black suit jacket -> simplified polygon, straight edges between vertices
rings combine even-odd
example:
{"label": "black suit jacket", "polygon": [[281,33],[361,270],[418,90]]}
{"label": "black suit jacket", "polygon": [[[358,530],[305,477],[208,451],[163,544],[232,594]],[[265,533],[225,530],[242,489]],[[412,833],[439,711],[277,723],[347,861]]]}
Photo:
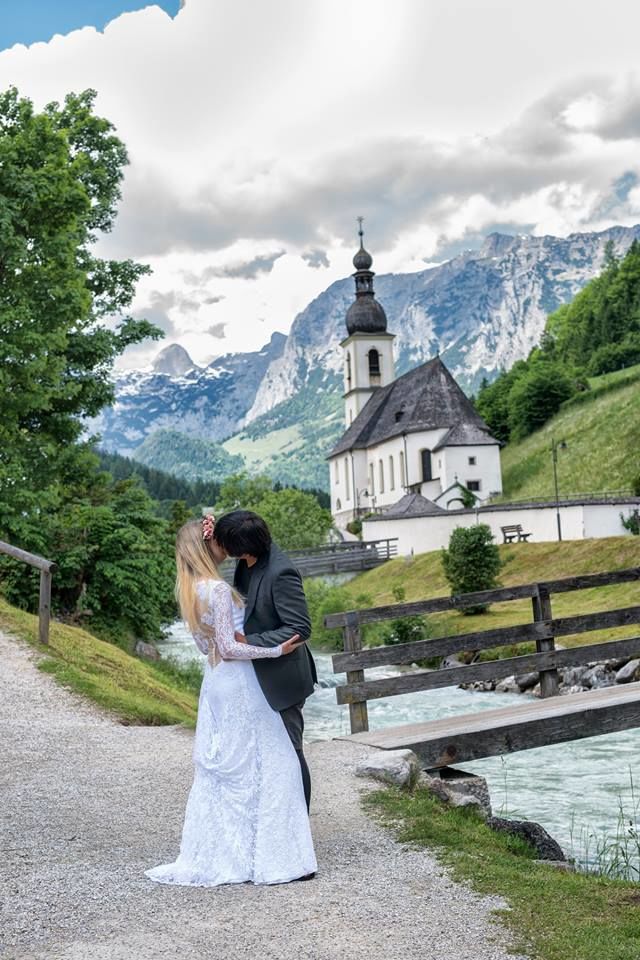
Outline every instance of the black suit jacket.
{"label": "black suit jacket", "polygon": [[[310,638],[311,625],[300,574],[291,560],[273,543],[269,552],[258,560],[252,568],[245,608],[245,633],[247,642],[259,646],[276,646],[297,633],[306,640]],[[252,661],[257,677],[266,699],[274,710],[280,711],[301,702],[313,692],[318,676],[313,658],[306,643],[292,653],[273,659],[260,659]],[[236,566],[234,585],[238,586],[239,575],[246,563],[241,559]]]}

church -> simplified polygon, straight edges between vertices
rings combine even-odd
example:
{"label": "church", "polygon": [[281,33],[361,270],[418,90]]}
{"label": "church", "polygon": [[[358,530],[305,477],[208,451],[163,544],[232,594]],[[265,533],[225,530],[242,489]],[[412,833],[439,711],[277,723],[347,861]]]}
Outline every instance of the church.
{"label": "church", "polygon": [[423,515],[461,508],[469,490],[480,503],[502,491],[499,443],[438,356],[395,378],[393,343],[395,336],[387,331],[387,317],[381,304],[374,298],[372,256],[364,249],[362,226],[360,222],[360,247],[354,258],[355,299],[346,313],[346,337],[341,343],[344,355],[345,431],[329,455],[332,517],[341,530],[354,520],[370,513],[405,516],[413,510]]}

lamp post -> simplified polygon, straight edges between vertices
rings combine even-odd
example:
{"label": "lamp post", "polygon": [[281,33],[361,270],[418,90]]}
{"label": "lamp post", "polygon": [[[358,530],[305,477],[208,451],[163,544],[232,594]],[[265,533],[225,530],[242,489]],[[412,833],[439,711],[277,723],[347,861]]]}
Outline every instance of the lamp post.
{"label": "lamp post", "polygon": [[367,488],[363,488],[361,491],[356,488],[355,492],[356,496],[356,519],[358,519],[360,514],[360,496],[367,498],[369,497],[368,490]]}
{"label": "lamp post", "polygon": [[558,450],[563,450],[567,448],[567,443],[563,440],[558,442],[552,437],[551,447],[553,468],[556,509],[557,526],[558,536],[558,541],[562,541],[561,520],[560,514],[559,495],[557,471]]}

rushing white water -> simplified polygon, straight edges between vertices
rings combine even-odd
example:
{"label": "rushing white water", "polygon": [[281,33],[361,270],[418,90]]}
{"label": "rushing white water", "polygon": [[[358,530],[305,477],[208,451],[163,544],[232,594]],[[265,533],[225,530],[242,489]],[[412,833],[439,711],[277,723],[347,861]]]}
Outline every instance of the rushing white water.
{"label": "rushing white water", "polygon": [[[495,813],[535,820],[543,825],[568,853],[580,860],[593,862],[599,839],[617,835],[621,801],[629,819],[638,819],[638,802],[640,798],[640,729],[540,748],[463,764],[464,768],[487,777]],[[369,701],[368,710],[371,729],[493,708],[522,701],[522,695],[469,692],[452,687]],[[329,738],[349,732],[348,707],[336,705],[335,687],[345,679],[332,673],[331,655],[315,652],[314,656],[318,667],[319,687],[305,705],[305,738],[309,741]],[[173,656],[182,661],[202,658],[186,630],[178,622],[160,648],[163,656]],[[366,671],[369,679],[397,674],[397,668],[389,667]],[[637,772],[636,814],[635,818],[631,776]]]}

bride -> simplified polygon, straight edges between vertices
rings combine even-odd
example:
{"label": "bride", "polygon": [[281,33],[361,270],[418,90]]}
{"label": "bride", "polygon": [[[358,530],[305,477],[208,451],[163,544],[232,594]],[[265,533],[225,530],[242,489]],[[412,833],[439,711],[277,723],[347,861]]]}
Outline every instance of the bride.
{"label": "bride", "polygon": [[178,532],[176,544],[177,574],[176,591],[180,609],[199,649],[207,656],[200,696],[193,754],[195,773],[187,804],[179,856],[175,862],[144,871],[147,878],[162,883],[202,886],[247,882],[271,885],[307,877],[317,869],[303,787],[300,763],[281,716],[267,704],[250,659],[285,656],[300,646],[298,635],[275,647],[261,647],[234,640],[234,633],[243,631],[243,600],[221,577],[217,567],[226,555],[213,538],[214,518],[207,517],[186,523]]}

